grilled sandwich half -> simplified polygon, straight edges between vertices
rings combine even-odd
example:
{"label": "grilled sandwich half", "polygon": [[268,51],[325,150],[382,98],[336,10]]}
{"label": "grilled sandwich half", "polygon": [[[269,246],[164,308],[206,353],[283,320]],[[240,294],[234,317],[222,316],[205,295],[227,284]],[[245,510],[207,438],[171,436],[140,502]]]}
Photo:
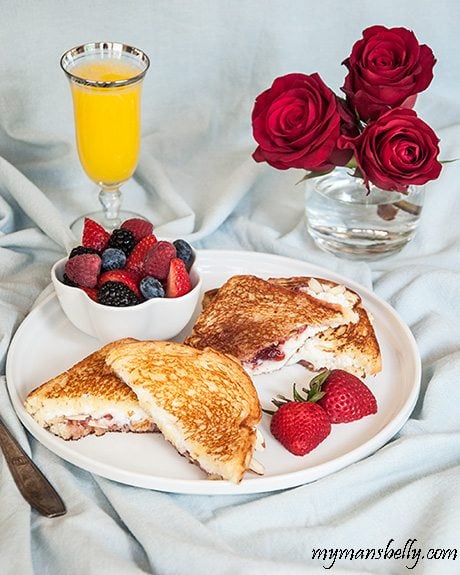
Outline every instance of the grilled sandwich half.
{"label": "grilled sandwich half", "polygon": [[365,308],[359,295],[342,284],[338,284],[329,280],[307,277],[294,277],[290,278],[270,278],[270,282],[285,286],[295,291],[303,291],[322,301],[348,302],[352,306],[352,310],[358,317],[357,321],[352,321],[340,326],[319,332],[304,343],[291,358],[290,363],[301,363],[313,371],[324,369],[342,369],[361,377],[378,373],[382,368],[381,351],[374,328],[372,315]]}
{"label": "grilled sandwich half", "polygon": [[261,409],[258,397],[251,379],[235,359],[212,349],[199,350],[179,343],[152,341],[133,343],[121,343],[113,347],[106,356],[106,363],[135,393],[142,408],[148,413],[163,435],[179,452],[201,468],[210,478],[228,480],[238,484],[248,468],[262,474],[263,470],[252,457],[258,440],[257,426],[261,419]]}
{"label": "grilled sandwich half", "polygon": [[[101,435],[110,431],[148,432],[157,430],[152,420],[140,406],[135,393],[112,372],[105,363],[105,357],[109,350],[117,344],[110,343],[82,360],[63,373],[41,385],[30,393],[25,400],[25,408],[38,424],[58,436],[66,440],[82,438],[90,434]],[[128,344],[137,340],[125,339],[123,343]]]}
{"label": "grilled sandwich half", "polygon": [[296,290],[250,275],[238,275],[230,278],[215,294],[211,302],[202,311],[185,343],[197,348],[211,347],[234,356],[241,362],[246,371],[252,375],[274,371],[286,365],[294,354],[308,339],[329,328],[336,327],[357,319],[350,304],[345,309],[343,305],[332,302],[322,302],[303,291]]}

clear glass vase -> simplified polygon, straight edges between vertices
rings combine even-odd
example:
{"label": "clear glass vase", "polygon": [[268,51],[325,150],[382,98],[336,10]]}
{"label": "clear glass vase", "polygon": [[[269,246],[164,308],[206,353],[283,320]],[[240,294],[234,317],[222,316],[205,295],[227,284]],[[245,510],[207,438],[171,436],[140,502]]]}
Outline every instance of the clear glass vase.
{"label": "clear glass vase", "polygon": [[369,194],[362,179],[351,176],[350,169],[338,167],[326,175],[306,181],[306,189],[305,210],[307,229],[317,245],[324,250],[339,256],[351,259],[371,260],[388,256],[401,250],[414,237],[420,218],[424,197],[424,187],[409,187],[407,194],[383,190],[372,185]]}

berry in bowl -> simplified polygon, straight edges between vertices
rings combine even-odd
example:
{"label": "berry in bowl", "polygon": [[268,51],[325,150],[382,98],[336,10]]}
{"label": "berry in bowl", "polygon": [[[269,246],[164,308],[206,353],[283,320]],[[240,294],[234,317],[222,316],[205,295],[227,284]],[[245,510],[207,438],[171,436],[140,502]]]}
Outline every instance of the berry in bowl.
{"label": "berry in bowl", "polygon": [[127,220],[110,233],[93,220],[86,218],[83,230],[81,244],[73,249],[68,256],[55,263],[51,272],[51,278],[60,304],[67,318],[80,330],[104,343],[125,337],[144,339],[166,340],[174,338],[187,326],[197,307],[201,293],[201,281],[196,267],[194,250],[184,239],[172,241],[158,240],[153,233],[153,224],[137,217]]}

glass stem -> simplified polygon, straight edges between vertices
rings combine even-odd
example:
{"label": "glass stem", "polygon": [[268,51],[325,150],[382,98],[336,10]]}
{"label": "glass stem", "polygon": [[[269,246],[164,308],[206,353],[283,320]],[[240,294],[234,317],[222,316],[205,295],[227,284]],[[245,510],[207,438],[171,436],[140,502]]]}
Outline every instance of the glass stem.
{"label": "glass stem", "polygon": [[122,194],[119,188],[109,189],[102,188],[99,193],[99,200],[103,208],[105,220],[105,227],[112,229],[118,227],[121,223],[119,215],[120,211]]}

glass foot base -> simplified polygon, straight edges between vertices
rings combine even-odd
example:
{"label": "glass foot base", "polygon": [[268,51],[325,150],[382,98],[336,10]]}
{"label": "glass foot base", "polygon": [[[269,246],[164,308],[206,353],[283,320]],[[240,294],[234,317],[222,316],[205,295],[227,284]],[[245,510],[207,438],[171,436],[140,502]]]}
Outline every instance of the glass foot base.
{"label": "glass foot base", "polygon": [[121,210],[118,218],[110,219],[106,218],[104,213],[101,211],[90,213],[80,217],[73,222],[69,227],[77,238],[77,239],[81,239],[83,229],[84,219],[89,218],[97,222],[108,231],[110,231],[120,226],[121,223],[126,220],[132,218],[141,218],[146,219],[142,215],[132,212],[124,210]]}

